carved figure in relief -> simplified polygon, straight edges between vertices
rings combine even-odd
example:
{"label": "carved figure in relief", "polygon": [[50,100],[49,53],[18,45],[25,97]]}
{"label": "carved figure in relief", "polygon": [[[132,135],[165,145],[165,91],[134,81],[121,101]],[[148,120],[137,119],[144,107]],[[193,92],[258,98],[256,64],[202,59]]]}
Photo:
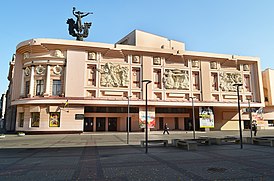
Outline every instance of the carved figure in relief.
{"label": "carved figure in relief", "polygon": [[23,54],[23,59],[27,59],[30,58],[30,54],[27,52]]}
{"label": "carved figure in relief", "polygon": [[244,64],[243,67],[244,72],[245,71],[249,71],[249,65],[248,64]]}
{"label": "carved figure in relief", "polygon": [[88,55],[88,59],[91,60],[95,60],[96,59],[96,55],[95,52],[89,52]]}
{"label": "carved figure in relief", "polygon": [[127,67],[121,67],[120,74],[120,75],[121,86],[126,86],[128,83],[128,73],[129,71]]}
{"label": "carved figure in relief", "polygon": [[128,73],[129,71],[127,67],[121,67],[120,65],[116,65],[116,66],[111,63],[107,63],[102,67],[103,68],[98,70],[101,74],[101,86],[112,87],[126,86],[128,83],[129,82],[128,77]]}
{"label": "carved figure in relief", "polygon": [[29,68],[30,67],[26,67],[24,71],[25,75],[25,76],[29,76],[31,71]]}
{"label": "carved figure in relief", "polygon": [[165,74],[163,81],[164,85],[166,89],[189,89],[189,78],[188,71],[180,70],[177,69],[173,70],[166,70]]}
{"label": "carved figure in relief", "polygon": [[235,73],[221,72],[220,75],[220,87],[222,91],[228,91],[235,92],[236,90],[236,86],[233,85],[236,83],[240,83],[242,82],[242,78],[240,73],[236,72]]}
{"label": "carved figure in relief", "polygon": [[194,67],[198,68],[199,66],[199,61],[197,60],[192,60],[192,67]]}
{"label": "carved figure in relief", "polygon": [[59,58],[64,58],[64,55],[61,50],[55,50],[52,52],[52,56]]}
{"label": "carved figure in relief", "polygon": [[214,62],[210,62],[210,65],[211,69],[217,69],[217,62],[213,61]]}
{"label": "carved figure in relief", "polygon": [[159,57],[154,57],[153,62],[154,65],[161,65],[161,58]]}
{"label": "carved figure in relief", "polygon": [[163,79],[164,85],[166,89],[170,89],[174,87],[173,72],[171,70],[167,70],[165,73],[165,75]]}
{"label": "carved figure in relief", "polygon": [[133,56],[133,63],[140,63],[140,59],[139,56]]}

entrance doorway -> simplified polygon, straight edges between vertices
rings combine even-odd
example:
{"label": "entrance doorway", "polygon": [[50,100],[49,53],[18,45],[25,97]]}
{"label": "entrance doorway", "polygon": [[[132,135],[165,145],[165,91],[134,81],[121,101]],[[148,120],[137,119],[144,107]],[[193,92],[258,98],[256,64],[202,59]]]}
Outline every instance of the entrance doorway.
{"label": "entrance doorway", "polygon": [[185,118],[184,125],[185,126],[185,130],[189,130],[187,131],[193,130],[192,123],[193,122],[191,118]]}
{"label": "entrance doorway", "polygon": [[177,117],[174,118],[175,126],[175,130],[179,130],[179,118]]}
{"label": "entrance doorway", "polygon": [[93,130],[93,117],[85,117],[84,120],[84,132],[92,132]]}
{"label": "entrance doorway", "polygon": [[159,130],[163,130],[164,126],[164,118],[163,117],[159,117]]}
{"label": "entrance doorway", "polygon": [[113,118],[108,118],[108,131],[117,131],[117,118],[115,117]]}
{"label": "entrance doorway", "polygon": [[96,131],[105,131],[105,128],[106,118],[102,117],[97,117],[96,120]]}
{"label": "entrance doorway", "polygon": [[250,129],[250,120],[244,120],[244,129]]}
{"label": "entrance doorway", "polygon": [[[131,132],[131,117],[129,117],[129,132]],[[128,119],[127,121],[128,117],[127,116],[126,121],[126,131],[128,131]]]}

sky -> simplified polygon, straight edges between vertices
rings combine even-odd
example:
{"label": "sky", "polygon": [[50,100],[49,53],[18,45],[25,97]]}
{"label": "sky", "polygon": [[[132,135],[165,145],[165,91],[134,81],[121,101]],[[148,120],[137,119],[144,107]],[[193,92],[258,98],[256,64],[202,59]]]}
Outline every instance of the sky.
{"label": "sky", "polygon": [[44,1],[32,0],[10,0],[1,2],[0,18],[1,16],[0,41],[0,94],[5,93],[8,87],[8,81],[7,79],[10,62],[18,44],[23,41],[35,38],[48,38],[74,40],[68,33],[68,26],[65,21],[69,18],[75,18],[72,13],[72,8],[85,12],[93,12],[93,14],[83,18],[82,22],[92,22],[89,37],[84,41],[95,42],[99,42],[113,44],[135,29],[141,30],[168,38],[174,40],[184,42],[188,51],[208,52],[215,53],[259,57],[261,61],[261,69],[274,68],[274,0],[165,0],[48,0]]}

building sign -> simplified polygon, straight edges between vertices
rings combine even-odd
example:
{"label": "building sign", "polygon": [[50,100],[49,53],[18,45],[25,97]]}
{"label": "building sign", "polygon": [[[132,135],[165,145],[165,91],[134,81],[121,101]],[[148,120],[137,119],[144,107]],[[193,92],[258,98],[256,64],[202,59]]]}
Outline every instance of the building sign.
{"label": "building sign", "polygon": [[[148,122],[148,128],[155,128],[155,110],[151,110],[153,109],[152,108],[148,109],[148,114],[147,118]],[[139,127],[141,128],[145,128],[146,124],[146,112],[145,108],[141,108],[140,110],[139,108]]]}
{"label": "building sign", "polygon": [[58,112],[52,112],[54,113],[50,113],[50,117],[49,124],[50,127],[59,127],[60,125],[60,113]]}
{"label": "building sign", "polygon": [[75,120],[80,120],[84,119],[84,114],[75,114]]}
{"label": "building sign", "polygon": [[199,107],[199,116],[200,124],[200,128],[214,128],[214,116],[212,107]]}

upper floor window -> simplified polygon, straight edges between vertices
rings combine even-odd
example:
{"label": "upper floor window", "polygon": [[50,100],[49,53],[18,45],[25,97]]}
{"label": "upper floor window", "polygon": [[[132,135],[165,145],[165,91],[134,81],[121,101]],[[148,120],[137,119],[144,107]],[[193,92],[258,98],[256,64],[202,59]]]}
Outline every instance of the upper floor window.
{"label": "upper floor window", "polygon": [[160,89],[161,87],[161,70],[159,69],[154,69],[153,73],[154,75],[154,88],[156,88]]}
{"label": "upper floor window", "polygon": [[244,75],[244,86],[246,90],[246,91],[250,92],[251,90],[250,80],[250,76],[248,75]]}
{"label": "upper floor window", "polygon": [[37,80],[36,83],[36,95],[43,95],[44,91],[44,80]]}
{"label": "upper floor window", "polygon": [[97,85],[96,84],[96,65],[92,65],[91,64],[87,65],[87,76],[88,80],[87,84],[93,86]]}
{"label": "upper floor window", "polygon": [[61,93],[61,80],[53,80],[52,91],[52,95],[55,96],[59,96]]}
{"label": "upper floor window", "polygon": [[211,73],[211,86],[213,91],[218,91],[218,74],[216,73]]}
{"label": "upper floor window", "polygon": [[140,86],[140,68],[132,68],[132,74],[133,88],[139,88]]}
{"label": "upper floor window", "polygon": [[30,81],[26,81],[25,86],[25,97],[27,97],[29,93],[30,89]]}
{"label": "upper floor window", "polygon": [[194,90],[199,90],[199,72],[195,72],[197,71],[193,72],[192,73],[193,87]]}

